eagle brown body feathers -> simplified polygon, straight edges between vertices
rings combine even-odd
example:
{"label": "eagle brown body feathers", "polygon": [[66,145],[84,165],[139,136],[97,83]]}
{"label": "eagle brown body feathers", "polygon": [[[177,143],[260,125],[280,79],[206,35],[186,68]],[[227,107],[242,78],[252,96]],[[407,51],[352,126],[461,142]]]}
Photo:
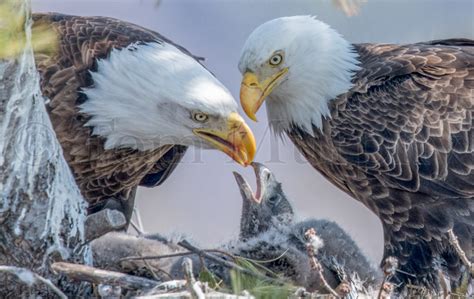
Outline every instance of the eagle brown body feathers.
{"label": "eagle brown body feathers", "polygon": [[[155,186],[160,184],[174,168],[184,154],[186,147],[175,145],[163,146],[154,150],[142,151],[128,148],[104,150],[104,141],[101,137],[92,135],[92,128],[84,126],[89,117],[80,113],[78,106],[88,99],[80,90],[94,85],[90,73],[96,70],[97,59],[106,59],[112,49],[122,49],[133,43],[162,42],[172,43],[159,34],[136,25],[110,18],[100,17],[83,17],[53,14],[33,14],[34,24],[46,24],[58,34],[58,50],[54,53],[35,53],[37,68],[41,76],[41,90],[49,100],[47,107],[54,129],[63,149],[64,155],[72,170],[82,194],[90,204],[90,210],[94,211],[102,208],[108,198],[114,198],[121,201],[125,213],[130,214],[133,207],[134,190],[138,185]],[[192,57],[185,49],[177,46],[181,50]]]}
{"label": "eagle brown body feathers", "polygon": [[458,236],[465,251],[469,253],[473,251],[474,208],[474,40],[445,40],[409,45],[385,45],[367,44],[355,45],[361,64],[361,69],[353,78],[354,88],[330,102],[331,117],[324,120],[321,130],[314,128],[314,137],[297,128],[288,132],[289,137],[312,165],[335,185],[364,204],[381,219],[385,236],[385,256],[394,255],[401,259],[401,268],[408,273],[423,273],[418,277],[405,276],[405,279],[429,284],[437,274],[434,264],[444,258],[443,267],[455,277],[459,277],[460,261],[447,239],[447,231],[452,228]]}

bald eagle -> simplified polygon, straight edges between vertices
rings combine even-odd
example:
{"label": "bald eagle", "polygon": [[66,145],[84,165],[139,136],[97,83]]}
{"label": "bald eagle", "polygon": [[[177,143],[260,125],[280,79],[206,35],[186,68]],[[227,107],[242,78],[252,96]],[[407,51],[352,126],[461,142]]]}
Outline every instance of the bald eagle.
{"label": "bald eagle", "polygon": [[313,167],[337,187],[362,203],[380,218],[384,231],[384,256],[396,256],[400,262],[400,271],[394,279],[403,284],[410,283],[437,288],[440,269],[456,285],[466,270],[448,240],[447,230],[453,229],[466,253],[471,254],[474,225],[474,119],[474,40],[452,39],[401,45],[389,44],[351,44],[326,24],[310,16],[294,16],[272,20],[260,26],[251,33],[243,48],[239,68],[243,76],[240,95],[243,108],[249,117],[255,120],[255,113],[265,100],[270,127],[278,134],[286,134]]}
{"label": "bald eagle", "polygon": [[185,49],[157,33],[130,23],[107,17],[81,17],[51,13],[53,14],[34,14],[34,26],[45,25],[58,34],[58,50],[53,53],[34,53],[40,77],[41,92],[49,99],[47,107],[55,132],[82,194],[89,203],[91,212],[102,209],[113,198],[119,201],[111,206],[124,212],[129,219],[133,206],[133,193],[137,186],[153,187],[159,185],[168,177],[182,157],[188,146],[219,149],[241,164],[248,165],[255,155],[255,141],[252,132],[237,112],[237,105],[230,93],[196,58]]}

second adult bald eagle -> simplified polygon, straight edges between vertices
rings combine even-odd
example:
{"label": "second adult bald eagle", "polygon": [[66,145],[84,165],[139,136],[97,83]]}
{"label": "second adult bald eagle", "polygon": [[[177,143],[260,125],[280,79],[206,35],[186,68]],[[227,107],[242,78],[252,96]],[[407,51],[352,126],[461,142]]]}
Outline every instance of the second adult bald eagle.
{"label": "second adult bald eagle", "polygon": [[241,164],[246,165],[251,162],[255,153],[255,141],[251,131],[237,112],[237,104],[227,89],[186,50],[155,32],[123,21],[104,17],[82,17],[57,14],[34,14],[35,26],[45,25],[58,34],[59,49],[53,53],[35,53],[36,64],[41,76],[41,90],[49,100],[47,107],[53,126],[82,194],[90,204],[91,211],[102,209],[110,198],[118,199],[121,209],[129,218],[132,211],[134,191],[138,185],[152,187],[158,185],[165,180],[184,154],[186,147],[193,145],[203,148],[215,148],[224,152]]}
{"label": "second adult bald eagle", "polygon": [[255,119],[255,114],[265,99],[270,124],[277,134],[286,133],[312,166],[339,188],[371,209],[382,221],[385,239],[385,256],[396,256],[400,261],[402,271],[397,274],[399,281],[437,287],[439,270],[444,271],[455,286],[465,269],[448,240],[447,230],[453,229],[466,253],[472,253],[474,223],[474,41],[463,39],[443,40],[404,45],[382,44],[351,44],[327,25],[310,16],[297,16],[276,19],[263,24],[254,31],[245,43],[239,65],[243,78],[241,89],[241,104],[250,118]]}

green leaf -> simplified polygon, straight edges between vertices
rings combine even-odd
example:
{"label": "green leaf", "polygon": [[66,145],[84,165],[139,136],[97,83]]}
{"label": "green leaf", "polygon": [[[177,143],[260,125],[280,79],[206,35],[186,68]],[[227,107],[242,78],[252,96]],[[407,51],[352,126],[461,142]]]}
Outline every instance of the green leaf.
{"label": "green leaf", "polygon": [[207,282],[210,288],[211,287],[212,289],[216,289],[218,288],[220,283],[219,281],[214,274],[210,272],[207,268],[203,268],[203,269],[199,274],[199,280],[202,282]]}

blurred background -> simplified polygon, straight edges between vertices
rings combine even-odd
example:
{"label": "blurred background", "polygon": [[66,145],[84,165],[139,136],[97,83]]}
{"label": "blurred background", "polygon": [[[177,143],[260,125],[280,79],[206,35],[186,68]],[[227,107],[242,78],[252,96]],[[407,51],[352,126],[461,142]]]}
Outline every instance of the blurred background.
{"label": "blurred background", "polygon": [[[329,24],[352,42],[408,43],[426,40],[456,37],[474,38],[474,0],[468,0],[257,0],[37,0],[32,0],[33,12],[57,12],[79,15],[110,16],[138,24],[159,32],[197,55],[206,58],[205,64],[230,90],[238,100],[241,76],[237,69],[237,64],[243,43],[252,30],[265,21],[282,16],[310,14]],[[255,187],[255,179],[252,169],[239,167],[220,152],[214,151],[198,151],[190,149],[182,163],[163,185],[154,189],[139,188],[137,201],[146,233],[183,233],[208,248],[237,236],[242,201],[231,171],[237,171],[244,175],[251,185]],[[256,161],[265,163],[283,184],[284,190],[292,201],[300,218],[314,217],[331,219],[339,223],[356,241],[373,262],[378,264],[382,256],[383,236],[380,221],[363,206],[334,187],[315,171],[297,152],[289,140],[280,140],[272,136],[266,124],[265,110],[261,109],[258,115],[260,122],[254,123],[247,119],[254,132],[258,142]]]}

